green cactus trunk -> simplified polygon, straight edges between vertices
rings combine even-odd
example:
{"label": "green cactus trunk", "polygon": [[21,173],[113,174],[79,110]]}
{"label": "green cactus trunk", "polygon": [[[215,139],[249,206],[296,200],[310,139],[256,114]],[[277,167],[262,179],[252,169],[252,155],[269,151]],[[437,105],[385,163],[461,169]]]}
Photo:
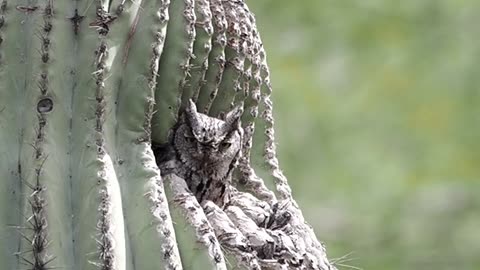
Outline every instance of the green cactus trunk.
{"label": "green cactus trunk", "polygon": [[[292,200],[288,184],[279,169],[274,146],[272,109],[269,97],[271,91],[265,57],[253,18],[244,4],[237,1],[203,0],[15,0],[0,0],[0,165],[0,264],[3,269],[103,269],[107,270],[188,269],[232,269],[242,264],[241,260],[224,252],[210,225],[196,224],[197,220],[208,220],[201,208],[189,213],[187,195],[175,179],[167,178],[162,180],[151,147],[151,142],[164,143],[187,101],[193,98],[201,110],[216,116],[239,104],[244,104],[245,111],[242,120],[246,133],[246,146],[238,174],[247,189],[265,201],[273,201],[276,197]],[[249,167],[251,147],[253,156],[265,164],[258,168]],[[322,253],[318,259],[326,264],[316,269],[327,269],[330,265]],[[254,173],[262,168],[266,184]],[[250,267],[243,261],[243,270]],[[258,116],[263,107],[262,118]]]}

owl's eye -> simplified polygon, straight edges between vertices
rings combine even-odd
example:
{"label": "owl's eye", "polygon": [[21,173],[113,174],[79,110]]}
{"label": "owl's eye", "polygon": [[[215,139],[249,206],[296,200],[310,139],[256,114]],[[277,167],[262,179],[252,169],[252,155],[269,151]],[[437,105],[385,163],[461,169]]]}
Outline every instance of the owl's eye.
{"label": "owl's eye", "polygon": [[191,136],[185,135],[185,140],[189,143],[194,143],[196,141],[195,137]]}
{"label": "owl's eye", "polygon": [[221,144],[220,142],[220,147],[222,150],[226,150],[227,149],[231,147],[229,146],[233,145],[229,142],[222,142]]}

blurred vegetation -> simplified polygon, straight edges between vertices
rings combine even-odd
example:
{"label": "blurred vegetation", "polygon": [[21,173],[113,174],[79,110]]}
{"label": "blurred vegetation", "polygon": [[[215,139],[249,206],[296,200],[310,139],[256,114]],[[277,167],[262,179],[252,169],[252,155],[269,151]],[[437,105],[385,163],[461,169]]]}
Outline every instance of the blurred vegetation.
{"label": "blurred vegetation", "polygon": [[352,252],[348,264],[367,270],[386,269],[480,269],[480,75],[480,0],[406,0],[402,1],[368,0],[347,1],[325,0],[249,0],[249,6],[255,13],[271,66],[280,159],[296,197],[318,237],[326,243],[330,259]]}

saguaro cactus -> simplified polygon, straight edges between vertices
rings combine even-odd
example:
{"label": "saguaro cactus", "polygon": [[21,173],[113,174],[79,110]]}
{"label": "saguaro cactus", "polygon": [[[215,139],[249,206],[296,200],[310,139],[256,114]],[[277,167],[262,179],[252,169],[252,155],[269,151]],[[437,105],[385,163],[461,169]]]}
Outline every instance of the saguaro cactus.
{"label": "saguaro cactus", "polygon": [[[326,259],[324,247],[319,243],[292,197],[286,178],[281,171],[276,157],[269,72],[254,18],[243,1],[237,0],[15,0],[0,0],[0,265],[6,269],[157,269],[334,269]],[[152,150],[152,144],[168,143],[170,132],[190,99],[195,100],[200,111],[218,118],[235,105],[243,105],[242,125],[245,132],[241,158],[232,183],[241,191],[232,200],[232,207],[222,208],[209,202],[200,206],[184,183],[189,180],[172,175],[162,178]],[[255,248],[255,241],[269,242],[271,254]],[[278,219],[267,211],[283,214]],[[264,212],[268,221],[257,220]],[[257,160],[258,167],[251,166],[251,159]]]}

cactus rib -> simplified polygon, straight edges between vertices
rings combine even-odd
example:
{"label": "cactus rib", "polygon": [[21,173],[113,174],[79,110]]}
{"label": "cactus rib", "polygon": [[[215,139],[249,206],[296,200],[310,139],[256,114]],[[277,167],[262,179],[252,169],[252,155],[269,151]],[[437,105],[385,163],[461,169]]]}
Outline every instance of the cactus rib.
{"label": "cactus rib", "polygon": [[97,4],[96,17],[93,23],[98,31],[98,45],[95,52],[93,77],[95,81],[95,141],[97,161],[99,168],[97,175],[98,195],[99,202],[98,211],[97,231],[98,261],[91,261],[92,264],[98,266],[102,269],[111,270],[125,268],[125,246],[123,212],[120,194],[120,189],[117,177],[109,151],[107,141],[111,141],[112,137],[107,131],[108,127],[104,124],[110,116],[106,114],[106,110],[113,101],[113,97],[107,94],[106,76],[111,68],[112,63],[111,59],[115,57],[113,51],[108,44],[108,39],[109,29],[108,20],[110,20],[112,15],[107,12],[109,6],[104,2],[98,0]]}
{"label": "cactus rib", "polygon": [[225,13],[221,0],[210,0],[210,6],[212,14],[214,33],[212,36],[212,48],[208,57],[208,63],[209,65],[205,75],[204,81],[199,91],[198,98],[196,104],[199,112],[207,113],[211,105],[217,94],[219,85],[221,81],[225,66],[225,52],[224,52],[227,40],[226,36],[227,24]]}
{"label": "cactus rib", "polygon": [[176,121],[178,113],[180,108],[182,91],[186,83],[186,77],[190,70],[189,61],[191,57],[192,53],[193,42],[195,37],[195,30],[194,25],[195,21],[194,4],[194,0],[180,0],[176,1],[172,1],[169,7],[169,14],[182,14],[170,18],[168,25],[164,49],[169,53],[163,54],[160,60],[159,69],[159,80],[156,87],[155,97],[156,111],[153,116],[152,135],[152,140],[157,143],[163,143],[167,141],[168,133]]}
{"label": "cactus rib", "polygon": [[169,17],[168,10],[170,2],[165,0],[156,0],[142,3],[134,3],[135,9],[131,7],[125,10],[119,18],[120,22],[131,23],[127,26],[114,25],[110,31],[121,31],[128,28],[128,34],[123,42],[124,48],[120,50],[122,55],[119,59],[119,82],[115,86],[118,92],[116,142],[114,147],[117,151],[115,166],[118,172],[125,212],[126,229],[125,233],[128,243],[127,265],[134,269],[181,269],[180,255],[176,245],[175,235],[159,171],[153,158],[150,145],[150,130],[154,101],[154,94],[160,58],[163,50],[167,24]]}
{"label": "cactus rib", "polygon": [[[326,257],[325,248],[317,239],[312,229],[306,222],[301,211],[292,196],[291,191],[286,178],[280,169],[276,151],[274,131],[273,105],[270,96],[272,92],[272,87],[270,81],[269,69],[266,60],[266,54],[262,46],[258,52],[261,60],[260,71],[260,75],[262,79],[261,90],[262,94],[261,102],[262,108],[260,116],[257,120],[261,123],[264,130],[263,134],[264,138],[260,140],[263,145],[263,158],[264,162],[275,182],[277,194],[282,202],[286,204],[285,209],[286,207],[293,217],[291,221],[292,231],[289,232],[289,235],[300,250],[305,250],[304,258],[306,262],[305,264],[314,269],[329,269],[330,266]],[[257,38],[260,40],[258,32],[256,32]]]}
{"label": "cactus rib", "polygon": [[185,107],[189,99],[196,101],[198,97],[200,89],[204,81],[205,75],[209,64],[208,61],[208,56],[212,47],[211,40],[213,32],[212,17],[210,9],[210,5],[208,0],[195,0],[195,14],[196,18],[195,29],[196,35],[193,47],[193,54],[190,60],[190,69],[188,81],[185,85],[182,96],[182,107]]}
{"label": "cactus rib", "polygon": [[248,84],[244,89],[245,93],[244,106],[244,113],[242,116],[242,120],[244,131],[244,145],[242,151],[242,156],[239,162],[240,184],[242,184],[251,191],[258,197],[272,203],[276,201],[275,194],[267,188],[262,178],[258,177],[251,165],[251,151],[253,144],[253,136],[255,133],[255,121],[258,115],[258,108],[261,97],[261,87],[262,79],[260,75],[262,60],[259,53],[262,47],[262,43],[257,33],[255,18],[246,5],[244,5],[245,13],[247,13],[248,18],[251,29],[248,42],[248,48],[245,61],[250,63],[250,77],[244,77],[245,83]]}
{"label": "cactus rib", "polygon": [[47,126],[51,120],[49,114],[53,109],[53,103],[50,92],[47,74],[49,66],[50,41],[49,36],[52,29],[52,8],[48,1],[43,7],[38,4],[29,6],[17,5],[16,11],[25,15],[25,31],[35,31],[36,25],[40,25],[40,38],[31,37],[30,44],[25,47],[25,53],[30,65],[27,71],[24,87],[25,87],[26,103],[33,112],[25,113],[23,118],[26,123],[31,123],[37,129],[30,129],[24,125],[25,135],[24,139],[30,144],[32,148],[23,146],[21,156],[32,155],[27,159],[22,159],[20,166],[31,169],[25,176],[21,176],[24,183],[32,192],[23,198],[24,202],[26,220],[25,224],[29,231],[24,230],[20,233],[26,241],[22,242],[19,253],[20,259],[34,269],[45,269],[51,266],[54,259],[50,238],[50,232],[52,228],[59,229],[55,224],[50,224],[51,219],[47,217],[48,210],[54,208],[47,204],[47,186],[53,182],[49,178],[54,171],[44,168],[56,170],[45,164],[51,165],[47,151],[51,133]]}
{"label": "cactus rib", "polygon": [[250,26],[243,8],[242,7],[243,1],[224,1],[223,6],[225,11],[227,22],[227,41],[225,49],[225,67],[218,90],[218,93],[214,99],[206,106],[209,107],[208,114],[214,116],[218,116],[222,113],[226,112],[233,107],[235,96],[241,90],[240,80],[244,67],[246,39],[248,39]]}
{"label": "cactus rib", "polygon": [[276,148],[274,130],[273,105],[270,96],[272,92],[272,87],[271,87],[269,71],[266,61],[265,50],[264,52],[263,47],[260,51],[261,59],[263,59],[261,67],[261,71],[262,83],[261,87],[262,95],[262,103],[263,109],[260,115],[261,121],[263,121],[265,126],[264,134],[265,138],[264,152],[263,156],[266,164],[270,171],[270,174],[273,178],[275,182],[278,194],[281,199],[292,199],[291,190],[283,173],[280,169],[276,152]]}
{"label": "cactus rib", "polygon": [[[108,16],[108,1],[96,1],[92,3],[81,2],[72,10],[73,16],[83,16],[86,23],[80,25],[77,32],[70,33],[75,42],[75,64],[79,68],[73,71],[72,84],[73,94],[71,131],[70,140],[72,157],[71,155],[72,195],[71,201],[73,218],[72,222],[73,240],[75,244],[74,255],[74,261],[71,265],[75,269],[95,269],[100,266],[110,269],[115,266],[124,268],[125,254],[125,242],[123,236],[124,225],[122,208],[118,204],[122,202],[118,196],[119,190],[117,177],[113,168],[111,154],[108,149],[107,142],[113,139],[108,131],[108,125],[103,124],[109,121],[110,113],[105,109],[114,100],[108,94],[105,81],[108,76],[112,58],[116,55],[108,45],[108,35],[109,25],[105,24],[105,20]],[[74,25],[70,25],[70,32]],[[80,57],[87,55],[91,57]]]}

